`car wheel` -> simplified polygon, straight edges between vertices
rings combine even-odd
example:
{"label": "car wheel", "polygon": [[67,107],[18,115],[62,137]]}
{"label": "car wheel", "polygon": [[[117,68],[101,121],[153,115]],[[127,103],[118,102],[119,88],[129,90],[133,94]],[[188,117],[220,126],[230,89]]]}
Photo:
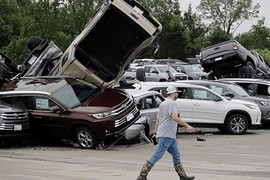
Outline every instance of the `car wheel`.
{"label": "car wheel", "polygon": [[146,80],[145,73],[143,68],[138,68],[136,71],[136,78],[137,80],[145,82]]}
{"label": "car wheel", "polygon": [[80,127],[76,129],[75,134],[75,140],[80,146],[80,147],[88,149],[92,149],[96,148],[97,143],[97,139],[94,134],[89,128],[84,127]]}
{"label": "car wheel", "polygon": [[238,77],[241,78],[250,78],[251,77],[252,69],[250,66],[246,65],[242,67],[241,67],[238,72]]}
{"label": "car wheel", "polygon": [[248,122],[246,117],[240,114],[233,114],[235,115],[231,115],[228,120],[226,125],[228,133],[235,134],[242,134],[246,132],[248,127]]}

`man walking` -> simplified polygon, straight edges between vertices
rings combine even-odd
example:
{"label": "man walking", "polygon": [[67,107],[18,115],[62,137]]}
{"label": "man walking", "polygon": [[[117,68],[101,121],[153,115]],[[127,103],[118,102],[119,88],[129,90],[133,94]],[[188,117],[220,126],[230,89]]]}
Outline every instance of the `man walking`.
{"label": "man walking", "polygon": [[151,157],[143,166],[139,176],[138,175],[137,180],[147,180],[147,176],[152,167],[162,158],[166,151],[167,151],[172,155],[174,167],[181,180],[192,180],[196,178],[192,175],[191,177],[187,176],[181,163],[180,154],[176,138],[177,129],[179,124],[185,127],[188,132],[194,132],[196,131],[193,127],[189,125],[178,116],[178,110],[177,106],[175,102],[178,96],[178,92],[177,88],[173,86],[169,86],[166,90],[167,90],[167,99],[160,104],[159,111],[157,118],[156,126],[156,130],[158,141],[157,147],[156,147],[155,151]]}

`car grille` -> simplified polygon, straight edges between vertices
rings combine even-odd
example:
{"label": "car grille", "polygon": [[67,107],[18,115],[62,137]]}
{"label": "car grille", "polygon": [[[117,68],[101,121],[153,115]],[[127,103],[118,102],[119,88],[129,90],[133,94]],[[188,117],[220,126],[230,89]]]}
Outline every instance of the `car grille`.
{"label": "car grille", "polygon": [[[125,124],[126,122],[127,124],[127,116],[123,117],[122,118],[115,121],[115,126],[116,128],[121,126]],[[135,106],[134,108],[131,112],[135,118],[136,113],[137,115],[138,110]]]}
{"label": "car grille", "polygon": [[199,79],[208,79],[208,77],[206,76],[200,76]]}
{"label": "car grille", "polygon": [[116,115],[120,114],[130,107],[133,103],[133,100],[129,98],[127,98],[124,102],[113,111],[114,114]]}
{"label": "car grille", "polygon": [[187,80],[188,78],[188,76],[178,76],[177,75],[176,80]]}
{"label": "car grille", "polygon": [[21,125],[21,130],[24,130],[29,129],[29,125],[28,118],[27,114],[24,112],[13,112],[7,113],[8,112],[1,114],[0,119],[1,117],[0,130],[5,130],[9,131],[11,130],[13,131],[15,126],[17,125]]}

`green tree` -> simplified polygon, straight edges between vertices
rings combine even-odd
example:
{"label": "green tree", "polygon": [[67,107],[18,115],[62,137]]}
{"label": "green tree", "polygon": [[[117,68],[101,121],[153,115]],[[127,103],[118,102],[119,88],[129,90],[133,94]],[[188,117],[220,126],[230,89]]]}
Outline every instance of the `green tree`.
{"label": "green tree", "polygon": [[201,0],[198,9],[201,13],[202,17],[209,21],[210,25],[210,27],[216,29],[214,28],[218,27],[228,34],[232,34],[242,23],[244,21],[249,19],[258,17],[258,16],[260,5],[258,4],[253,5],[251,0]]}
{"label": "green tree", "polygon": [[17,8],[15,0],[1,0],[0,3],[0,40],[1,38],[0,44],[0,48],[7,45],[11,40],[13,35],[18,35],[19,31],[20,31],[18,25],[19,24],[17,16],[18,16],[19,12]]}
{"label": "green tree", "polygon": [[264,18],[260,20],[259,20],[257,24],[252,26],[251,30],[249,32],[241,34],[239,34],[236,38],[242,45],[248,49],[269,49],[270,51],[270,28],[266,27],[264,24],[265,18]]}
{"label": "green tree", "polygon": [[189,43],[189,47],[187,51],[185,56],[188,57],[193,57],[198,54],[199,54],[201,48],[202,48],[210,44],[210,43],[206,37],[207,36],[205,36],[208,31],[208,29],[202,22],[201,17],[192,11],[192,8],[190,4],[186,13],[185,11],[182,18],[183,24],[188,34],[190,39]]}

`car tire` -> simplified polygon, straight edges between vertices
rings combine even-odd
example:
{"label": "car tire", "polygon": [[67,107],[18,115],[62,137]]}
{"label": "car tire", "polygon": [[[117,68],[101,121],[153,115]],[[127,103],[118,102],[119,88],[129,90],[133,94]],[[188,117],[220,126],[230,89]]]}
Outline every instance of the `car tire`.
{"label": "car tire", "polygon": [[246,65],[242,67],[241,67],[238,72],[238,78],[250,78],[252,73],[252,68],[250,66]]}
{"label": "car tire", "polygon": [[230,116],[226,122],[227,132],[231,134],[243,134],[247,131],[248,125],[248,121],[246,117],[244,115],[240,114],[234,114]]}
{"label": "car tire", "polygon": [[95,149],[97,145],[97,139],[93,132],[88,128],[84,127],[80,127],[76,129],[75,134],[75,140],[79,145],[81,147],[87,149]]}
{"label": "car tire", "polygon": [[137,80],[145,82],[146,80],[145,72],[143,68],[138,68],[136,71],[136,78]]}

